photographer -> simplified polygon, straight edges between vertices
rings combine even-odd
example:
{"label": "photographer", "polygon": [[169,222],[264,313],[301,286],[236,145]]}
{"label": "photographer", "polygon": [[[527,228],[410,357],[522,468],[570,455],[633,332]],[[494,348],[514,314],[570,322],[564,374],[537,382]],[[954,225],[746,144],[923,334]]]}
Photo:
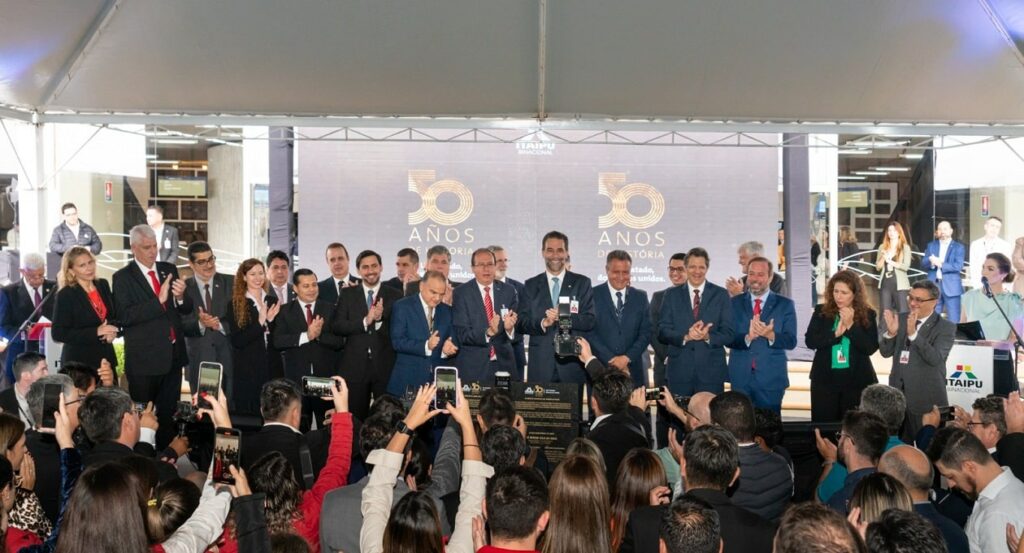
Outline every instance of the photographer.
{"label": "photographer", "polygon": [[645,415],[646,400],[644,388],[632,389],[633,380],[628,376],[618,371],[610,371],[601,375],[594,381],[590,397],[590,409],[595,417],[588,436],[602,452],[606,465],[606,474],[609,485],[614,493],[615,480],[620,462],[630,450],[636,447],[643,448],[650,448],[650,436],[649,419]]}

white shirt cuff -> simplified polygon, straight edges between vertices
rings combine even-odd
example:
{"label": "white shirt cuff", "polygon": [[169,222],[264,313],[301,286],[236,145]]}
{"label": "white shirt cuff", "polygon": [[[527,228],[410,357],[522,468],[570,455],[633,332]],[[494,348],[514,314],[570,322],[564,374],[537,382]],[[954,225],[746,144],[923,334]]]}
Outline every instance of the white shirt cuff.
{"label": "white shirt cuff", "polygon": [[299,344],[298,344],[300,347],[305,344],[310,342],[310,340],[307,332],[301,332],[299,340]]}
{"label": "white shirt cuff", "polygon": [[140,430],[140,441],[148,443],[155,447],[156,431],[153,429],[142,427]]}

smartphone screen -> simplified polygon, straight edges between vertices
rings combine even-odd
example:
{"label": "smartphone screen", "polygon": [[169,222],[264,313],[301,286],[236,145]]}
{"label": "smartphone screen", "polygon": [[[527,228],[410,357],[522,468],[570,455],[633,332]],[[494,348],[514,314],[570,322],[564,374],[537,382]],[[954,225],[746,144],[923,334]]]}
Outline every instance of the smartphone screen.
{"label": "smartphone screen", "polygon": [[436,408],[443,409],[449,403],[457,407],[457,395],[456,391],[458,372],[457,367],[439,367],[435,368],[435,384],[436,388],[435,403]]}
{"label": "smartphone screen", "polygon": [[240,468],[240,444],[241,432],[237,429],[217,427],[215,431],[214,458],[212,473],[212,481],[232,485],[236,482],[228,468],[232,465]]}
{"label": "smartphone screen", "polygon": [[218,398],[221,386],[222,370],[222,365],[214,362],[201,362],[199,369],[199,379],[197,387],[197,403],[200,408],[211,408],[209,402],[203,398],[204,393],[214,398]]}
{"label": "smartphone screen", "polygon": [[44,387],[43,410],[40,428],[53,429],[56,427],[56,420],[54,414],[60,407],[60,395],[63,391],[63,386],[59,384],[46,384]]}
{"label": "smartphone screen", "polygon": [[302,376],[302,392],[304,396],[321,398],[332,396],[331,389],[338,384],[332,379],[325,377]]}

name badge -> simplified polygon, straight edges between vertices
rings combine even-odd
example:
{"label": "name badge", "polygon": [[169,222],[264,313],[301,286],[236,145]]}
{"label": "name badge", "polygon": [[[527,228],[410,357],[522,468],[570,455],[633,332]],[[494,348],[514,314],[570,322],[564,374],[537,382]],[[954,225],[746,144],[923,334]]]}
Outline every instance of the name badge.
{"label": "name badge", "polygon": [[500,310],[500,315],[502,319],[506,318],[507,317],[509,313],[509,309],[503,306]]}
{"label": "name badge", "polygon": [[903,350],[900,352],[899,363],[902,364],[909,364],[910,354],[909,350]]}
{"label": "name badge", "polygon": [[573,314],[578,314],[579,312],[579,301],[577,300],[572,300],[570,303],[570,313]]}
{"label": "name badge", "polygon": [[837,354],[836,361],[841,364],[843,364],[847,363],[847,360],[841,349],[837,352]]}
{"label": "name badge", "polygon": [[165,239],[164,244],[164,249],[170,249],[171,247],[171,243],[169,239]]}

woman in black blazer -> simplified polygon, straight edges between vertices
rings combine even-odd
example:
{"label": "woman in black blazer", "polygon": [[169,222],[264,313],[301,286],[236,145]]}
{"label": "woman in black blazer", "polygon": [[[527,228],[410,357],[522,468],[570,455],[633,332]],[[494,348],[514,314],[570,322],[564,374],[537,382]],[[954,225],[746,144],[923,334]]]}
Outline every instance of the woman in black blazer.
{"label": "woman in black blazer", "polygon": [[112,343],[118,333],[118,327],[112,322],[116,319],[113,299],[109,285],[106,280],[96,278],[96,259],[88,248],[77,246],[67,251],[63,256],[58,281],[59,290],[56,296],[52,334],[54,340],[64,343],[61,358],[61,364],[71,361],[82,362],[96,369],[100,368],[102,360],[107,360],[113,368],[117,366],[117,359]]}
{"label": "woman in black blazer", "polygon": [[819,422],[840,421],[847,410],[858,407],[862,390],[878,380],[869,357],[878,350],[878,333],[875,312],[868,306],[863,284],[854,272],[843,270],[834,275],[827,283],[823,304],[816,306],[805,335],[805,344],[816,351],[811,370],[811,401],[812,421]]}
{"label": "woman in black blazer", "polygon": [[269,380],[269,356],[267,342],[273,321],[280,309],[275,297],[267,295],[268,287],[263,263],[257,259],[249,259],[242,262],[235,276],[231,300],[225,317],[229,330],[228,334],[233,347],[234,382],[230,386],[233,395],[232,400],[237,411],[253,415],[260,415],[260,394],[263,384]]}

